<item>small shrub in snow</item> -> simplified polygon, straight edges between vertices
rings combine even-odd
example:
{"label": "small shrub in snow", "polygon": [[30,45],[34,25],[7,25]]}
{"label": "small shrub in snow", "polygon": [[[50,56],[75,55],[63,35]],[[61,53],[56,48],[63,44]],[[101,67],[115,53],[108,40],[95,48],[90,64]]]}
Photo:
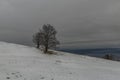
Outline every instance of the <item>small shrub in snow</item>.
{"label": "small shrub in snow", "polygon": [[113,60],[114,60],[113,57],[114,56],[110,54],[106,54],[104,57],[104,59]]}

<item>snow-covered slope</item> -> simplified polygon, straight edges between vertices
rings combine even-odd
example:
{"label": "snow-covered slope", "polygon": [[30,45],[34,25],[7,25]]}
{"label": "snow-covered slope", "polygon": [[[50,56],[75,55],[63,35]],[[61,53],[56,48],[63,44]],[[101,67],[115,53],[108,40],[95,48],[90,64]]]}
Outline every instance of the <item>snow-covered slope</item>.
{"label": "snow-covered slope", "polygon": [[110,61],[102,59],[100,59],[84,56],[67,53],[61,52],[56,52],[59,54],[55,55],[50,55],[44,54],[43,55],[41,51],[34,48],[20,45],[1,42],[0,43],[0,80],[119,80],[120,78],[120,63],[118,62]]}

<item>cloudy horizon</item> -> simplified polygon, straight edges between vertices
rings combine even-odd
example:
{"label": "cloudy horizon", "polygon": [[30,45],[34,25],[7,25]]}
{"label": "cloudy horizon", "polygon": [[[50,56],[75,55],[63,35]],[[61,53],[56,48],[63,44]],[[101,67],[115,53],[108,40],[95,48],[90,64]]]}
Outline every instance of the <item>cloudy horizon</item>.
{"label": "cloudy horizon", "polygon": [[[32,35],[44,24],[50,24],[54,26],[58,32],[57,36],[61,43],[70,43],[73,42],[72,44],[67,45],[68,48],[70,46],[75,47],[73,46],[80,47],[99,47],[104,46],[119,47],[120,45],[120,1],[118,0],[69,0],[0,0],[0,41],[4,41],[32,46],[33,45],[32,40]],[[73,45],[74,42],[79,42],[74,44]],[[61,44],[63,46],[67,46],[66,45]]]}

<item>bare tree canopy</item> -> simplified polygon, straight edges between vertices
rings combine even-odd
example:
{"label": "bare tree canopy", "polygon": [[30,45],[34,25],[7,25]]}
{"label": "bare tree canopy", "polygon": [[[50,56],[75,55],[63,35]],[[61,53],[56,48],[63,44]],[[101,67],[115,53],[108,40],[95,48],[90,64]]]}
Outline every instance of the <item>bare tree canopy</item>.
{"label": "bare tree canopy", "polygon": [[40,46],[44,47],[44,52],[47,53],[49,48],[55,48],[57,44],[58,46],[59,42],[56,38],[57,31],[56,31],[54,27],[49,24],[45,25],[43,25],[42,29],[38,30],[40,31],[36,33],[33,37],[33,41],[37,46],[38,49]]}

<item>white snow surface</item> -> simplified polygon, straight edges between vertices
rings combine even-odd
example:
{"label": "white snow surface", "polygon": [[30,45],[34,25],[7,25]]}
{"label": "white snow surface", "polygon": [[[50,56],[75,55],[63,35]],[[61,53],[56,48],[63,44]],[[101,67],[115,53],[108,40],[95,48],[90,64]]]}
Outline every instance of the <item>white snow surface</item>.
{"label": "white snow surface", "polygon": [[85,56],[73,54],[62,52],[56,51],[57,53],[56,55],[52,55],[44,54],[39,50],[33,47],[31,47],[20,45],[8,43],[2,42],[0,42],[0,80],[120,80],[120,63],[118,62],[101,59]]}

